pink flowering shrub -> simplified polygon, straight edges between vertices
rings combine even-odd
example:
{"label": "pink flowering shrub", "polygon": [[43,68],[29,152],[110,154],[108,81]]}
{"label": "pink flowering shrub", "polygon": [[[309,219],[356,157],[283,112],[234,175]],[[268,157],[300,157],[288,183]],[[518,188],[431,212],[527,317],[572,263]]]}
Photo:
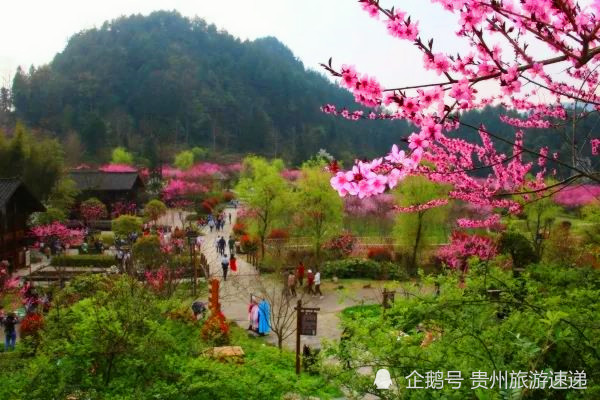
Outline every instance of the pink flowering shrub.
{"label": "pink flowering shrub", "polygon": [[458,231],[454,231],[451,236],[451,242],[444,246],[440,247],[436,253],[436,257],[449,268],[466,271],[468,258],[475,256],[482,260],[489,260],[496,256],[497,252],[497,247],[493,239],[485,236],[477,235],[471,235]]}
{"label": "pink flowering shrub", "polygon": [[111,219],[115,219],[122,215],[135,215],[137,208],[137,206],[135,202],[124,200],[125,201],[120,201],[113,203],[112,208],[111,215]]}
{"label": "pink flowering shrub", "polygon": [[285,169],[281,172],[281,176],[285,179],[291,182],[295,182],[299,179],[301,175],[301,171],[299,170]]}
{"label": "pink flowering shrub", "polygon": [[82,218],[86,221],[99,220],[105,218],[107,215],[107,209],[105,205],[101,201],[96,198],[91,198],[81,203],[80,207],[80,211]]}
{"label": "pink flowering shrub", "polygon": [[555,202],[566,207],[580,207],[600,200],[600,185],[580,185],[566,188],[555,194],[554,197]]}
{"label": "pink flowering shrub", "polygon": [[84,235],[83,230],[77,229],[69,229],[63,224],[59,222],[54,222],[51,224],[37,226],[31,229],[31,235],[37,239],[38,245],[42,243],[50,245],[54,239],[58,240],[67,247],[74,247],[79,246],[83,243]]}
{"label": "pink flowering shrub", "polygon": [[322,248],[329,250],[339,257],[346,257],[350,255],[353,251],[357,243],[357,239],[351,232],[345,232],[338,236],[333,238],[324,244]]}

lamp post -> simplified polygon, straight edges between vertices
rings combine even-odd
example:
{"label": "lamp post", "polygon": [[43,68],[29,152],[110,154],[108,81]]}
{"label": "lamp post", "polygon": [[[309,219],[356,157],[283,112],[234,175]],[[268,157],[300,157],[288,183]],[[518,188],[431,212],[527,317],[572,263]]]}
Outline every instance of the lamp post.
{"label": "lamp post", "polygon": [[193,281],[192,292],[195,299],[196,294],[197,276],[197,272],[195,258],[195,248],[196,240],[198,236],[197,232],[191,229],[189,229],[186,234],[190,250],[190,259],[194,274]]}

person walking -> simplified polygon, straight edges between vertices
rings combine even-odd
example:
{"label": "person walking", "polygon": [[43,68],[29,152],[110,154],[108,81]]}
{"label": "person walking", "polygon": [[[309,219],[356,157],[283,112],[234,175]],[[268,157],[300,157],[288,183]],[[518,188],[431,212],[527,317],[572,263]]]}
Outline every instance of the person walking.
{"label": "person walking", "polygon": [[303,284],[304,277],[305,273],[305,268],[303,262],[301,261],[297,267],[296,270],[296,274],[299,285],[300,286],[304,285]]}
{"label": "person walking", "polygon": [[232,221],[231,214],[231,213],[228,213],[229,224],[231,224],[231,219]]}
{"label": "person walking", "polygon": [[223,280],[226,281],[228,269],[229,267],[229,259],[227,256],[227,254],[223,254],[223,256],[221,260],[221,264],[223,272]]}
{"label": "person walking", "polygon": [[313,288],[314,283],[314,279],[315,277],[311,269],[309,269],[307,275],[307,287],[306,285],[305,292],[307,292],[309,294],[314,294],[314,286]]}
{"label": "person walking", "polygon": [[229,265],[232,272],[237,272],[237,260],[233,253],[232,255],[231,253],[229,261],[230,265]]}
{"label": "person walking", "polygon": [[314,279],[314,283],[315,289],[314,293],[316,296],[318,292],[319,295],[322,300],[324,297],[322,293],[320,288],[321,282],[321,276],[320,271],[317,271],[315,274]]}
{"label": "person walking", "polygon": [[235,239],[231,236],[229,236],[228,243],[229,250],[231,255],[235,254],[234,253],[235,247]]}
{"label": "person walking", "polygon": [[214,227],[215,229],[215,223],[213,219],[211,217],[208,222],[208,224],[211,234],[213,230]]}
{"label": "person walking", "polygon": [[287,281],[288,291],[289,294],[294,296],[295,297],[297,296],[296,289],[296,277],[293,271],[291,269],[289,272]]}
{"label": "person walking", "polygon": [[219,252],[222,256],[223,255],[225,254],[225,250],[226,242],[223,236],[220,237],[218,245],[219,247]]}
{"label": "person walking", "polygon": [[16,325],[19,321],[15,313],[11,312],[8,316],[2,318],[2,324],[4,325],[5,337],[5,351],[14,350],[16,341]]}

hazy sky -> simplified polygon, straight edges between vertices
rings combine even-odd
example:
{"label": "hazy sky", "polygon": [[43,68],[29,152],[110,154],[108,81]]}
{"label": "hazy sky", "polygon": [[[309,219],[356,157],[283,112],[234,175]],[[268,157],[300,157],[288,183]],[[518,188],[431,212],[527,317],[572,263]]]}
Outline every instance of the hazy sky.
{"label": "hazy sky", "polygon": [[[0,8],[3,18],[0,28],[0,35],[3,39],[2,50],[0,54],[0,85],[10,81],[18,65],[28,68],[30,64],[38,65],[50,62],[56,53],[62,51],[71,35],[85,29],[101,25],[104,21],[135,13],[148,14],[155,10],[177,10],[185,16],[198,16],[242,39],[253,39],[268,35],[277,37],[291,49],[309,68],[318,69],[318,63],[327,61],[330,56],[338,63],[351,63],[356,65],[358,70],[376,76],[386,85],[402,83],[422,83],[433,75],[420,71],[421,57],[411,45],[388,36],[382,23],[372,19],[363,11],[356,0],[103,0],[3,0]],[[442,38],[442,43],[436,42],[440,49],[457,48],[456,37],[452,34],[457,24],[440,7],[433,6],[426,0],[404,0],[381,3],[401,5],[405,10],[413,11],[416,17],[427,16],[427,20],[420,19],[420,29],[425,32],[424,36]]]}

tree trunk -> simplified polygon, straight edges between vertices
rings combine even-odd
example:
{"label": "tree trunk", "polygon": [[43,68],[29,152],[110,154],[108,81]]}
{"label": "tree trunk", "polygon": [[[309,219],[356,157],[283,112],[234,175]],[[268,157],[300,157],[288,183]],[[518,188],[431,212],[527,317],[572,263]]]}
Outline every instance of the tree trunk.
{"label": "tree trunk", "polygon": [[410,275],[414,277],[417,275],[417,267],[416,265],[418,249],[420,243],[422,230],[422,216],[423,216],[422,212],[418,212],[417,216],[417,230],[411,258],[410,265]]}

